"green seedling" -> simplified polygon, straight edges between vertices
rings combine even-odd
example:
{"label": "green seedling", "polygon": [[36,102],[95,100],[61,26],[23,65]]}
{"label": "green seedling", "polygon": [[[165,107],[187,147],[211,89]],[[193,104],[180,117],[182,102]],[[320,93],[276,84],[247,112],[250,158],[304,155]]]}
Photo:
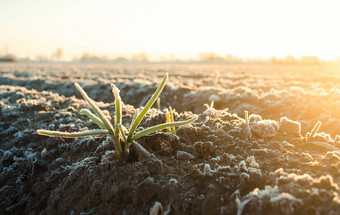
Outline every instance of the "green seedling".
{"label": "green seedling", "polygon": [[92,121],[98,125],[101,129],[77,132],[73,133],[44,130],[37,130],[38,134],[47,136],[56,137],[72,138],[81,137],[101,135],[107,135],[111,138],[116,150],[116,155],[119,160],[124,160],[128,159],[131,144],[140,137],[168,128],[172,128],[192,123],[199,118],[195,115],[190,119],[183,121],[174,122],[169,120],[165,123],[150,127],[136,133],[136,129],[141,122],[147,112],[158,98],[164,87],[168,78],[168,74],[166,73],[160,85],[144,107],[140,110],[136,108],[129,130],[122,124],[122,101],[119,93],[119,89],[113,84],[111,84],[112,89],[115,99],[115,107],[114,124],[112,124],[95,103],[80,86],[78,83],[74,83],[76,87],[95,113],[94,115],[90,110],[86,109],[80,110],[80,113],[88,116]]}
{"label": "green seedling", "polygon": [[[169,107],[169,111],[166,112],[166,123],[174,123],[174,121],[173,112],[171,107]],[[166,129],[168,133],[169,132],[171,131],[175,136],[176,134],[175,127],[169,127]]]}

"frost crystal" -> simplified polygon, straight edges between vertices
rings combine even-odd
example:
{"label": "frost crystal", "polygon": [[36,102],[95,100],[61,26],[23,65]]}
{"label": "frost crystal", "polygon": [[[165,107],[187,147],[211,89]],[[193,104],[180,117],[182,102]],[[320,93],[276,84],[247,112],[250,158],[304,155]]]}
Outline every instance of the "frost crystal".
{"label": "frost crystal", "polygon": [[155,203],[151,209],[150,210],[150,215],[158,215],[163,214],[163,210],[162,206],[160,202],[155,202]]}
{"label": "frost crystal", "polygon": [[259,165],[256,161],[254,156],[249,156],[249,158],[248,156],[246,160],[247,162],[248,164],[249,162],[249,166],[255,168],[259,168]]}
{"label": "frost crystal", "polygon": [[256,134],[262,138],[267,138],[271,137],[276,136],[278,131],[279,127],[276,121],[272,120],[262,120],[251,124],[251,128]]}
{"label": "frost crystal", "polygon": [[210,164],[205,164],[204,169],[204,173],[203,171],[204,176],[208,176],[206,175],[211,176],[212,176],[213,171],[210,166]]}
{"label": "frost crystal", "polygon": [[293,121],[289,119],[285,116],[280,119],[279,127],[281,128],[279,130],[284,133],[297,135],[300,136],[301,130],[301,124],[299,122]]}
{"label": "frost crystal", "polygon": [[288,193],[282,193],[276,196],[272,196],[270,199],[270,202],[275,206],[279,208],[283,214],[287,214],[285,215],[291,214],[295,211],[294,207],[299,205],[303,203],[302,202],[301,200],[296,198],[290,194]]}
{"label": "frost crystal", "polygon": [[244,172],[247,172],[248,170],[247,165],[246,167],[246,163],[243,159],[239,164],[239,169]]}

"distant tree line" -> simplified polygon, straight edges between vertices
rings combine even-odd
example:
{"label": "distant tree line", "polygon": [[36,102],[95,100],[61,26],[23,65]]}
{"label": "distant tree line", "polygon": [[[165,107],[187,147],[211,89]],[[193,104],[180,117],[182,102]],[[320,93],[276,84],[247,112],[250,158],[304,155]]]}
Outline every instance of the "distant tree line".
{"label": "distant tree line", "polygon": [[[213,52],[203,52],[199,53],[196,59],[179,59],[173,54],[168,57],[160,56],[156,59],[151,58],[145,53],[132,54],[132,55],[128,57],[124,56],[120,56],[113,58],[106,55],[100,55],[86,52],[78,57],[74,57],[71,61],[76,62],[141,62],[178,62],[201,63],[199,62],[208,63],[225,63],[229,64],[252,63],[262,64],[285,65],[296,65],[300,64],[309,65],[316,65],[330,62],[322,60],[317,57],[313,56],[303,56],[299,58],[290,55],[285,57],[286,58],[270,57],[269,59],[255,58],[242,58],[229,54],[222,56],[217,54]],[[57,48],[50,56],[42,55],[38,55],[33,59],[28,58],[20,59],[13,54],[10,54],[7,50],[5,55],[0,56],[0,62],[32,61],[43,62],[57,62],[64,61],[64,52],[62,48]],[[331,62],[340,64],[340,58],[336,59]]]}
{"label": "distant tree line", "polygon": [[[326,63],[326,61],[322,60],[315,56],[303,56],[299,58],[295,58],[294,56],[289,55],[284,58],[272,57],[268,59],[256,58],[242,58],[229,54],[224,57],[212,52],[208,53],[202,52],[204,53],[200,53],[198,57],[198,61],[211,62],[216,62],[237,63],[260,63],[284,65],[289,65],[304,64],[315,65],[319,64]],[[340,58],[339,58],[335,61],[339,63],[340,63]]]}
{"label": "distant tree line", "polygon": [[10,54],[5,55],[1,56],[0,57],[0,62],[14,62],[18,61],[18,58],[14,55]]}

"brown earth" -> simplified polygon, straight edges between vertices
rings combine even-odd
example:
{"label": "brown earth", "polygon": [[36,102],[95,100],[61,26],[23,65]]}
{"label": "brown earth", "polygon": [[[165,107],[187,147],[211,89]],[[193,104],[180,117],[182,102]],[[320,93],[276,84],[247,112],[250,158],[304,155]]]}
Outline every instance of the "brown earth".
{"label": "brown earth", "polygon": [[[0,141],[0,214],[148,214],[161,205],[165,214],[340,214],[340,112],[340,71],[330,67],[322,66],[223,65],[195,65],[145,64],[141,65],[37,64],[0,64]],[[89,107],[74,87],[73,82],[79,82],[90,97],[97,101],[99,107],[112,116],[114,112],[113,97],[109,83],[115,83],[120,90],[123,102],[123,124],[128,128],[135,109],[145,104],[166,72],[170,75],[168,83],[161,95],[161,111],[153,108],[139,126],[144,128],[165,122],[165,108],[172,106],[175,110],[175,121],[187,119],[194,113],[200,117],[194,124],[177,128],[177,136],[163,131],[138,139],[138,143],[155,155],[155,159],[143,159],[132,155],[130,162],[113,161],[109,158],[115,146],[105,137],[68,139],[37,136],[36,129],[45,129],[70,132],[96,128],[95,124],[79,113],[79,109]],[[318,121],[322,122],[321,128],[312,135],[308,135]],[[244,110],[249,112],[249,132],[246,125]],[[208,108],[209,104],[214,100],[214,108]]]}

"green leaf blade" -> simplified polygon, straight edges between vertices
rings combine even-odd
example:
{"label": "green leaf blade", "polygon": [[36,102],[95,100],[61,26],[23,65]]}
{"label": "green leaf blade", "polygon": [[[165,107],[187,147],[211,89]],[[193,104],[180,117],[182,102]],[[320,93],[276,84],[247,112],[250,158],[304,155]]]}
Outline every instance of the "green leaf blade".
{"label": "green leaf blade", "polygon": [[120,91],[119,90],[115,85],[111,83],[112,91],[114,95],[115,99],[115,108],[116,114],[115,112],[116,117],[115,124],[115,132],[118,137],[119,133],[119,127],[118,125],[122,123],[122,109],[121,98],[119,94]]}
{"label": "green leaf blade", "polygon": [[162,91],[167,81],[168,77],[168,73],[166,73],[161,83],[155,92],[149,100],[143,109],[136,118],[133,122],[130,128],[128,136],[128,142],[132,142],[133,140],[132,136],[138,126],[144,117],[147,112],[151,107],[159,96],[159,95]]}
{"label": "green leaf blade", "polygon": [[100,127],[104,129],[105,129],[109,130],[108,129],[104,123],[103,123],[101,119],[96,116],[87,109],[81,109],[80,112],[80,114],[82,114],[86,115],[95,123]]}
{"label": "green leaf blade", "polygon": [[109,133],[108,130],[100,129],[85,131],[71,133],[67,132],[54,131],[39,129],[41,130],[37,130],[37,133],[40,135],[52,137],[56,137],[71,138],[83,137],[101,135],[105,135]]}
{"label": "green leaf blade", "polygon": [[181,126],[192,123],[198,119],[198,118],[197,114],[190,119],[183,121],[173,122],[160,124],[155,126],[153,126],[137,133],[134,136],[133,134],[132,141],[133,141],[143,136],[147,135],[151,133],[153,133],[166,128],[176,127]]}
{"label": "green leaf blade", "polygon": [[120,131],[122,136],[125,143],[126,145],[127,143],[127,138],[124,132],[124,129],[122,124],[118,124],[119,130]]}
{"label": "green leaf blade", "polygon": [[89,104],[94,111],[97,115],[102,121],[108,129],[110,134],[111,132],[114,136],[114,132],[112,124],[109,121],[105,116],[103,113],[95,103],[87,94],[80,86],[78,83],[75,83],[75,85],[76,87],[83,97]]}

